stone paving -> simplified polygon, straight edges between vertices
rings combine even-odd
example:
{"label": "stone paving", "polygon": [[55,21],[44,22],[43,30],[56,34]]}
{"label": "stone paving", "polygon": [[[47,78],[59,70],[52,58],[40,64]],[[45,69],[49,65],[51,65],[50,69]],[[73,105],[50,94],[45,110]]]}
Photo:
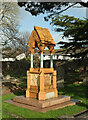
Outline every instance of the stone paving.
{"label": "stone paving", "polygon": [[79,114],[80,115],[74,116],[77,118],[83,118],[88,119],[88,110],[84,112]]}

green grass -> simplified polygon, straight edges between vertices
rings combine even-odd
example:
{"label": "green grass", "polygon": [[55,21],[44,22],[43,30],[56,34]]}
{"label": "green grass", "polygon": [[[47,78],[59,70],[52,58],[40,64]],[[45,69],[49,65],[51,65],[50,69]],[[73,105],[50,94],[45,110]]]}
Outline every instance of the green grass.
{"label": "green grass", "polygon": [[[11,99],[15,96],[14,94],[8,95],[3,95],[2,100],[2,107],[3,105],[2,109],[3,113],[2,114],[2,118],[10,118],[14,117],[11,115],[14,114],[21,117],[26,118],[46,118],[44,119],[49,118],[56,118],[62,115],[73,115],[86,109],[87,102],[88,102],[86,98],[86,86],[81,84],[80,85],[70,84],[69,85],[65,85],[65,87],[59,90],[59,94],[63,94],[68,95],[75,99],[78,99],[84,101],[81,103],[76,105],[63,108],[56,110],[51,110],[45,113],[36,112],[31,110],[20,107],[15,106],[5,102],[5,100],[7,100]],[[9,115],[5,114],[4,110],[5,111],[7,111],[12,114]]]}

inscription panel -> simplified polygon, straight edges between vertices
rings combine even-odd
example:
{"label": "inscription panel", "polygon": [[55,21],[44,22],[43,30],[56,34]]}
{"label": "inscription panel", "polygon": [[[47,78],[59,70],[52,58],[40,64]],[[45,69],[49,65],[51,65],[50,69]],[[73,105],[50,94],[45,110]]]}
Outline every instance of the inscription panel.
{"label": "inscription panel", "polygon": [[31,74],[30,77],[31,81],[31,85],[34,86],[39,86],[39,74]]}
{"label": "inscription panel", "polygon": [[51,85],[52,83],[52,74],[45,74],[44,77],[44,83],[47,87],[47,85]]}
{"label": "inscription panel", "polygon": [[[34,86],[39,86],[40,84],[40,78],[39,74],[34,73],[36,74],[32,73],[34,74],[32,74],[31,72],[30,77],[31,85]],[[44,74],[44,84],[45,86],[53,84],[52,83],[52,74]]]}

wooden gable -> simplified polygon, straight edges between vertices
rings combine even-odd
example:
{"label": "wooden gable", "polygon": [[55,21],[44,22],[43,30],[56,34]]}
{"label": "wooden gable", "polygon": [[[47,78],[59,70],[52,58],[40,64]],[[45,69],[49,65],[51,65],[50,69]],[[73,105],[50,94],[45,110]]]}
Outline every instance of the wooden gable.
{"label": "wooden gable", "polygon": [[29,51],[30,53],[34,53],[35,46],[36,47],[40,48],[39,49],[39,52],[43,52],[45,47],[47,46],[49,49],[49,51],[54,51],[55,42],[54,41],[48,29],[39,27],[38,26],[34,26],[34,29],[31,34],[30,38],[28,42]]}

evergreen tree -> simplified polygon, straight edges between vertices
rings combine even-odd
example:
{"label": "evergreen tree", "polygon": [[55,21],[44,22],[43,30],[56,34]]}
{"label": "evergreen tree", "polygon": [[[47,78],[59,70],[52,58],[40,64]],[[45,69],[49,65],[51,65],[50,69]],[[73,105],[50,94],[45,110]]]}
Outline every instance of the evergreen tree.
{"label": "evergreen tree", "polygon": [[59,32],[63,32],[63,37],[67,37],[69,38],[69,42],[64,42],[62,41],[57,44],[61,45],[61,48],[65,48],[66,52],[65,50],[65,53],[70,53],[72,57],[76,57],[81,58],[79,57],[83,58],[87,56],[88,52],[88,19],[86,18],[83,20],[82,20],[78,18],[74,18],[76,17],[65,15],[61,15],[63,16],[56,16],[56,17],[52,19],[52,23],[51,24],[55,26],[55,31]]}
{"label": "evergreen tree", "polygon": [[79,5],[84,7],[88,7],[88,2],[85,3],[81,2],[72,2],[74,3],[70,2],[72,3],[68,2],[42,2],[42,0],[38,2],[28,2],[28,0],[27,0],[24,2],[20,2],[20,0],[18,0],[18,4],[20,7],[24,7],[26,11],[30,12],[32,15],[36,16],[42,13],[43,14],[47,13],[48,14],[44,17],[45,21],[47,21],[51,19],[56,15],[59,15],[70,8],[71,8],[76,5]]}
{"label": "evergreen tree", "polygon": [[47,13],[47,16],[44,17],[45,21],[51,20],[52,21],[51,24],[55,26],[55,30],[58,32],[63,32],[63,36],[66,37],[73,38],[68,40],[70,41],[68,43],[66,42],[59,42],[59,44],[63,46],[60,47],[65,48],[65,53],[69,53],[70,51],[71,56],[74,57],[83,58],[87,56],[88,48],[88,37],[87,39],[88,33],[88,27],[87,29],[88,22],[86,18],[83,20],[76,18],[72,17],[65,15],[67,16],[61,16],[61,12],[62,13],[68,9],[74,6],[75,5],[80,5],[84,7],[88,7],[88,2],[85,3],[81,2],[75,2],[71,3],[67,2],[20,2],[20,0],[18,0],[18,4],[20,7],[24,7],[26,11],[30,12],[31,14],[36,16],[42,13]]}

